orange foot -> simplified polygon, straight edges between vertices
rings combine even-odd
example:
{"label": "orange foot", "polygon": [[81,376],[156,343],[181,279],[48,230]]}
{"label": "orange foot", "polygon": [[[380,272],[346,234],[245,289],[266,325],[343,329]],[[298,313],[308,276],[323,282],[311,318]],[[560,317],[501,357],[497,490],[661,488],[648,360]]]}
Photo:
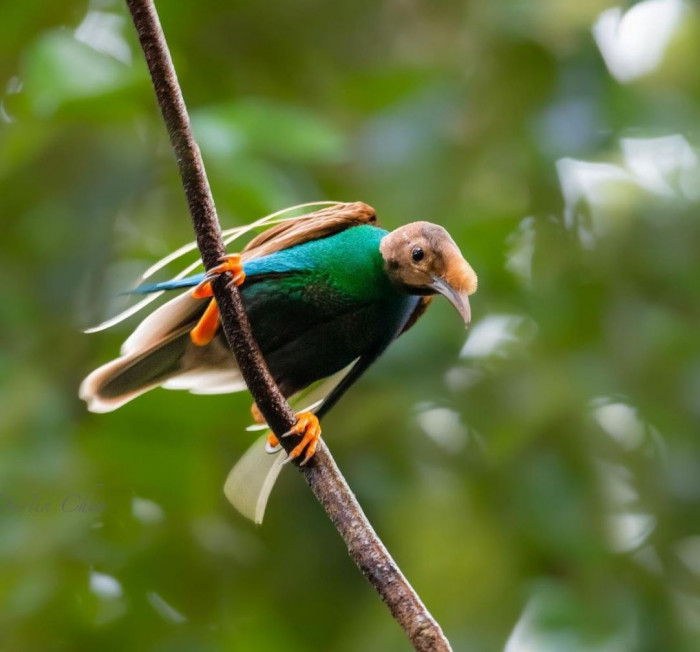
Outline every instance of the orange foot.
{"label": "orange foot", "polygon": [[280,443],[277,437],[271,432],[267,433],[265,449],[267,453],[275,453],[279,451],[281,447]]}
{"label": "orange foot", "polygon": [[[305,451],[305,455],[301,465],[305,465],[314,455],[321,433],[321,428],[318,418],[311,412],[301,412],[297,414],[297,422],[293,428],[281,437],[286,437],[294,435],[301,435],[303,440],[290,452],[288,458],[285,463],[300,457]],[[268,436],[268,444],[271,443]]]}
{"label": "orange foot", "polygon": [[[245,274],[240,254],[236,253],[222,257],[221,264],[207,271],[204,280],[192,290],[192,297],[199,299],[213,297],[212,280],[226,272],[231,272],[233,276],[233,281],[236,286],[240,286],[245,281]],[[197,324],[190,332],[190,337],[195,346],[204,346],[210,343],[216,334],[219,323],[219,313],[216,300],[212,298],[204,313]]]}

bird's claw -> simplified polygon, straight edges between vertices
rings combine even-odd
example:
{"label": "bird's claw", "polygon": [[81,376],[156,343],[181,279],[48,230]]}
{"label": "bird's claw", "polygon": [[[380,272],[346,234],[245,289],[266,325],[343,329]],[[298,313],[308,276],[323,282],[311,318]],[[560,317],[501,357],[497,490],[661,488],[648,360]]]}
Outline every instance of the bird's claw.
{"label": "bird's claw", "polygon": [[[212,281],[223,273],[230,272],[233,276],[233,283],[238,287],[246,280],[240,253],[234,253],[222,257],[220,264],[207,271],[204,278],[192,291],[192,296],[197,299],[213,297]],[[196,325],[190,332],[190,337],[195,346],[204,346],[210,343],[215,336],[219,326],[219,313],[216,300],[212,298],[204,313]]]}
{"label": "bird's claw", "polygon": [[206,276],[210,281],[224,273],[229,272],[233,275],[233,281],[236,286],[241,285],[245,279],[245,275],[241,255],[240,253],[228,254],[220,258],[220,264],[207,271]]}
{"label": "bird's claw", "polygon": [[240,253],[234,253],[223,256],[220,260],[220,264],[206,271],[204,279],[191,291],[194,298],[204,298],[213,297],[213,289],[210,283],[223,273],[230,272],[233,276],[233,282],[237,287],[243,284],[245,280],[245,274]]}
{"label": "bird's claw", "polygon": [[285,463],[287,463],[299,457],[305,453],[304,458],[300,465],[303,466],[312,458],[315,453],[321,433],[321,427],[318,418],[311,412],[301,412],[297,414],[297,421],[293,428],[281,436],[283,438],[295,435],[302,437],[301,441],[289,453]]}

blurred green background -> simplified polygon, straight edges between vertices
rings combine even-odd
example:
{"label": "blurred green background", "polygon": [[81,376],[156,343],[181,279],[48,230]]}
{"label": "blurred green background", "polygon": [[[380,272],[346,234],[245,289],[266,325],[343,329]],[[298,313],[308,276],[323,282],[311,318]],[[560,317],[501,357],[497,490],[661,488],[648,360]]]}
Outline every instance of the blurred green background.
{"label": "blurred green background", "polygon": [[[328,416],[325,438],[379,533],[457,650],[523,652],[700,651],[700,173],[696,148],[700,142],[700,17],[694,4],[660,0],[612,9],[606,0],[453,1],[283,0],[276,2],[161,1],[158,5],[224,226],[242,224],[290,204],[319,199],[362,200],[374,206],[388,229],[420,218],[438,222],[450,231],[481,278],[468,335],[446,301],[438,301]],[[118,295],[151,263],[193,237],[176,168],[129,18],[120,2],[25,0],[0,6],[0,270],[3,281],[0,363],[0,649],[15,652],[94,650],[214,651],[225,650],[406,650],[404,635],[350,561],[339,538],[297,472],[287,470],[276,487],[262,528],[238,516],[222,495],[225,474],[251,442],[249,398],[154,391],[110,415],[90,415],[77,397],[78,382],[94,367],[112,358],[137,319],[97,335],[80,331],[119,310]]]}

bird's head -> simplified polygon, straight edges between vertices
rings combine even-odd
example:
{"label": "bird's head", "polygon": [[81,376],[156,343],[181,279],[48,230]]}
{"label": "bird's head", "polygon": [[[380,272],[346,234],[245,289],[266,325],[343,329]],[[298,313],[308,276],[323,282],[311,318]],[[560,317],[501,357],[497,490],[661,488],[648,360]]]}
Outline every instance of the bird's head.
{"label": "bird's head", "polygon": [[469,298],[477,289],[477,276],[469,264],[463,257],[455,242],[443,227],[424,221],[420,221],[403,226],[385,236],[380,243],[380,250],[385,262],[385,269],[391,281],[407,293],[415,295],[428,295],[439,293],[445,296],[459,312],[467,326],[471,318]]}

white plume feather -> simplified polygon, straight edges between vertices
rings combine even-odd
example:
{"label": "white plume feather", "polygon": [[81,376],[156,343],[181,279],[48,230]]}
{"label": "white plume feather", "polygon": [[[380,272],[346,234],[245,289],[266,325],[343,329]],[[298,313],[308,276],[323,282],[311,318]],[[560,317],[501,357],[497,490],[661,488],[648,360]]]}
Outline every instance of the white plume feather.
{"label": "white plume feather", "polygon": [[283,450],[270,454],[265,451],[265,436],[255,441],[238,461],[232,469],[228,476],[224,486],[224,493],[231,504],[243,515],[252,520],[257,524],[261,524],[269,497],[287,456]]}

